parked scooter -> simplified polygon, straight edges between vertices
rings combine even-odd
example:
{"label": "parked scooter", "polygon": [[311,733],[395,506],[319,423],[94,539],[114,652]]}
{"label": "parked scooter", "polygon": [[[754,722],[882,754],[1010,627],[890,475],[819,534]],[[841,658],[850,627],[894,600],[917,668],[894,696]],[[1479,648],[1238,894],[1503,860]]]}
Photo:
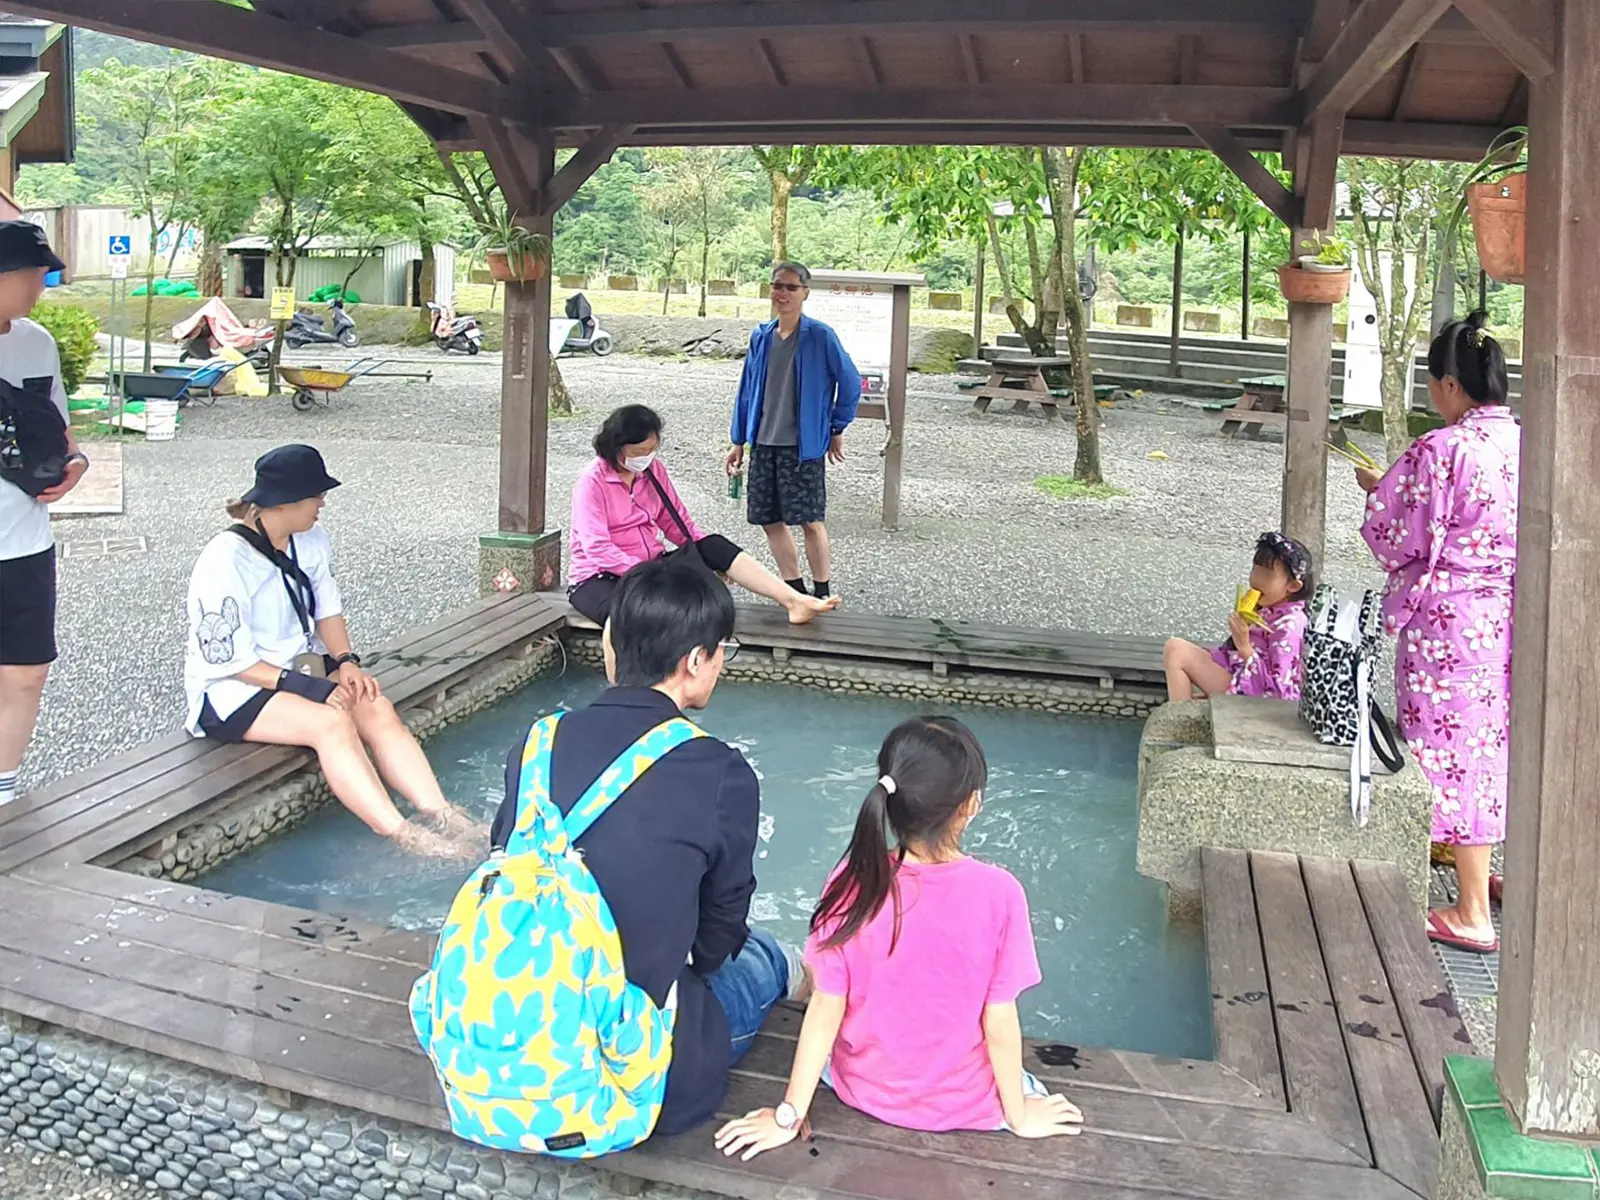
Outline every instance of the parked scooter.
{"label": "parked scooter", "polygon": [[449,306],[428,301],[427,306],[431,314],[430,332],[435,345],[442,351],[463,351],[471,355],[477,355],[482,349],[482,331],[475,315],[455,315]]}
{"label": "parked scooter", "polygon": [[327,344],[336,343],[348,348],[357,347],[359,340],[355,323],[345,310],[342,300],[337,298],[329,302],[332,318],[331,330],[325,326],[322,319],[297,310],[285,329],[285,343],[289,348],[298,349],[311,344]]}
{"label": "parked scooter", "polygon": [[609,355],[614,347],[614,341],[612,335],[600,327],[590,304],[582,293],[578,291],[566,300],[565,313],[567,318],[577,323],[562,346],[561,353],[574,353],[588,350],[601,357]]}

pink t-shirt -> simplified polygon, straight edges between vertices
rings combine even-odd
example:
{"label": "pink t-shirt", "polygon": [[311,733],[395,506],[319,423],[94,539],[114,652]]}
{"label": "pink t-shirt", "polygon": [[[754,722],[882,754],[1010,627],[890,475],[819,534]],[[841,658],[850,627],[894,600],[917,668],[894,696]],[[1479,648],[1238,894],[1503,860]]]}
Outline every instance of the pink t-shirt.
{"label": "pink t-shirt", "polygon": [[883,1121],[917,1130],[995,1130],[1005,1121],[982,1031],[982,1014],[986,1004],[1014,1002],[1021,992],[1041,982],[1025,893],[1020,883],[1004,869],[969,858],[935,865],[903,864],[898,873],[902,915],[899,940],[889,953],[894,924],[892,899],[843,947],[822,949],[827,929],[809,938],[805,952],[819,991],[846,997],[846,1012],[831,1054],[832,1087],[845,1103]]}

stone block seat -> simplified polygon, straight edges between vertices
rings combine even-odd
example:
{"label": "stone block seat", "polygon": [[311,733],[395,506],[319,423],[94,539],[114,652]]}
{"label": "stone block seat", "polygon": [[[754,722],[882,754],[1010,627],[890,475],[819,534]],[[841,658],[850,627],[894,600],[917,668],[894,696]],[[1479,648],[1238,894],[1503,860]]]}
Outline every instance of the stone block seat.
{"label": "stone block seat", "polygon": [[1347,748],[1320,746],[1307,729],[1295,737],[1291,728],[1298,725],[1292,702],[1245,701],[1266,708],[1246,710],[1266,714],[1252,734],[1246,722],[1243,740],[1259,739],[1255,752],[1237,747],[1235,753],[1278,761],[1243,761],[1218,757],[1211,701],[1165,703],[1147,719],[1139,753],[1138,871],[1169,884],[1169,905],[1175,913],[1193,912],[1199,903],[1201,847],[1231,848],[1392,862],[1399,868],[1413,902],[1425,908],[1428,894],[1431,793],[1425,777],[1409,757],[1398,774],[1376,773],[1369,824],[1359,828],[1350,814]]}

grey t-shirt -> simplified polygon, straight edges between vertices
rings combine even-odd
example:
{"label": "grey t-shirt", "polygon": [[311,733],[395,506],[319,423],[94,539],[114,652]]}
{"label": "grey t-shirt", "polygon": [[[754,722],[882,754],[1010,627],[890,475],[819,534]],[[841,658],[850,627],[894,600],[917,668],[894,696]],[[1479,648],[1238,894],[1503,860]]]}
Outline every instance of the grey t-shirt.
{"label": "grey t-shirt", "polygon": [[798,327],[787,339],[775,331],[769,346],[761,414],[756,442],[765,446],[789,447],[798,445],[798,404],[796,386],[795,358],[799,332]]}

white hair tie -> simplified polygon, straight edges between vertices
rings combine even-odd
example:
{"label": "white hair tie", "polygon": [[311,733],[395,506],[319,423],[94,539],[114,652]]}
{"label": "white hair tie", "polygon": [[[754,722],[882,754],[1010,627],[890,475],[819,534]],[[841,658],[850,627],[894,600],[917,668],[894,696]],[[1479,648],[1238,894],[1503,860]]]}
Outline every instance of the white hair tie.
{"label": "white hair tie", "polygon": [[891,775],[887,774],[881,776],[878,782],[887,794],[891,795],[895,794],[897,787],[896,783]]}

